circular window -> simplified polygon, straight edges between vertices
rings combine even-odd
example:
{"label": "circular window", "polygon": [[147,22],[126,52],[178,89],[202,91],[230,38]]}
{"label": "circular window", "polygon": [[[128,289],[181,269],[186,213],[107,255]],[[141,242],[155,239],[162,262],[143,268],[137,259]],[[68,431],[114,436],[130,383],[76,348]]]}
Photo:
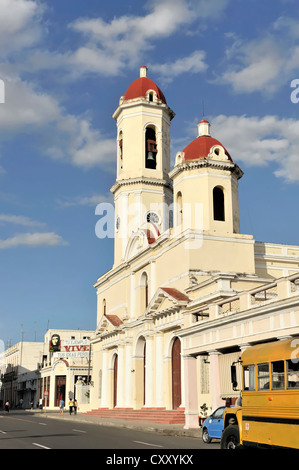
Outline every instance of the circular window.
{"label": "circular window", "polygon": [[146,217],[146,221],[152,223],[158,224],[159,222],[159,217],[157,213],[151,211],[147,213]]}

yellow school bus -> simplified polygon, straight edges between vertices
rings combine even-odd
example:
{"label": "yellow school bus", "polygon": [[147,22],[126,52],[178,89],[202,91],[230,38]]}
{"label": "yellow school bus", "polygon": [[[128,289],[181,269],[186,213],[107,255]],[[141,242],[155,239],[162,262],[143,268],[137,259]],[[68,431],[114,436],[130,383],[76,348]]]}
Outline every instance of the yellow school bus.
{"label": "yellow school bus", "polygon": [[[299,449],[299,335],[288,339],[256,345],[245,350],[241,356],[242,376],[241,406],[226,408],[224,416],[224,429],[221,440],[221,449],[254,446],[263,447],[275,447]],[[232,364],[232,375],[233,389],[237,389],[235,364]]]}

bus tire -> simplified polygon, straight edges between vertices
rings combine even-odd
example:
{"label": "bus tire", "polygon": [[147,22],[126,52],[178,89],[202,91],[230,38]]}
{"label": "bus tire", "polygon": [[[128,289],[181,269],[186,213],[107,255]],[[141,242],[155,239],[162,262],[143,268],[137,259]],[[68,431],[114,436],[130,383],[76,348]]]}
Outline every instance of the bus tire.
{"label": "bus tire", "polygon": [[221,441],[221,449],[235,449],[239,448],[240,445],[239,430],[237,425],[229,425],[229,426],[225,428],[222,434]]}

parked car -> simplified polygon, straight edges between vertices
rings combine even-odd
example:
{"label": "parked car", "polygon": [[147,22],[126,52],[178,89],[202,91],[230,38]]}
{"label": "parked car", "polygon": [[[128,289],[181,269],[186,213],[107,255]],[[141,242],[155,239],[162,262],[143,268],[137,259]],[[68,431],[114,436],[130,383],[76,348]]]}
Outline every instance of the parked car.
{"label": "parked car", "polygon": [[210,443],[212,439],[220,439],[224,428],[224,423],[223,421],[225,406],[221,406],[214,411],[210,416],[205,419],[202,426],[202,438],[204,443]]}

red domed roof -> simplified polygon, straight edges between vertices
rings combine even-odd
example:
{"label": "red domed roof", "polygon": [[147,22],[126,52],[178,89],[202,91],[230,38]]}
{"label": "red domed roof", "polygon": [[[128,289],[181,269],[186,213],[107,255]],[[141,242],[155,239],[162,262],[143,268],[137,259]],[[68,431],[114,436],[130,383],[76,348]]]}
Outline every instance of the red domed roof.
{"label": "red domed roof", "polygon": [[163,93],[153,80],[149,79],[146,75],[146,67],[142,66],[140,70],[144,74],[134,81],[132,83],[127,90],[124,95],[124,99],[127,100],[133,99],[141,97],[146,97],[147,90],[153,90],[156,92],[158,99],[167,104],[165,97]]}
{"label": "red domed roof", "polygon": [[202,158],[206,158],[209,154],[212,147],[216,145],[221,146],[224,150],[225,153],[230,161],[233,161],[228,152],[222,144],[217,140],[207,135],[203,135],[205,136],[200,136],[195,139],[183,150],[184,154],[184,160],[186,161],[190,160],[194,160]]}
{"label": "red domed roof", "polygon": [[225,148],[219,141],[215,139],[210,136],[210,123],[206,120],[201,120],[198,125],[198,137],[195,139],[183,150],[184,154],[184,161],[196,160],[202,158],[206,158],[211,152],[211,148],[215,146],[222,147],[226,155],[231,162],[232,160],[228,152]]}

